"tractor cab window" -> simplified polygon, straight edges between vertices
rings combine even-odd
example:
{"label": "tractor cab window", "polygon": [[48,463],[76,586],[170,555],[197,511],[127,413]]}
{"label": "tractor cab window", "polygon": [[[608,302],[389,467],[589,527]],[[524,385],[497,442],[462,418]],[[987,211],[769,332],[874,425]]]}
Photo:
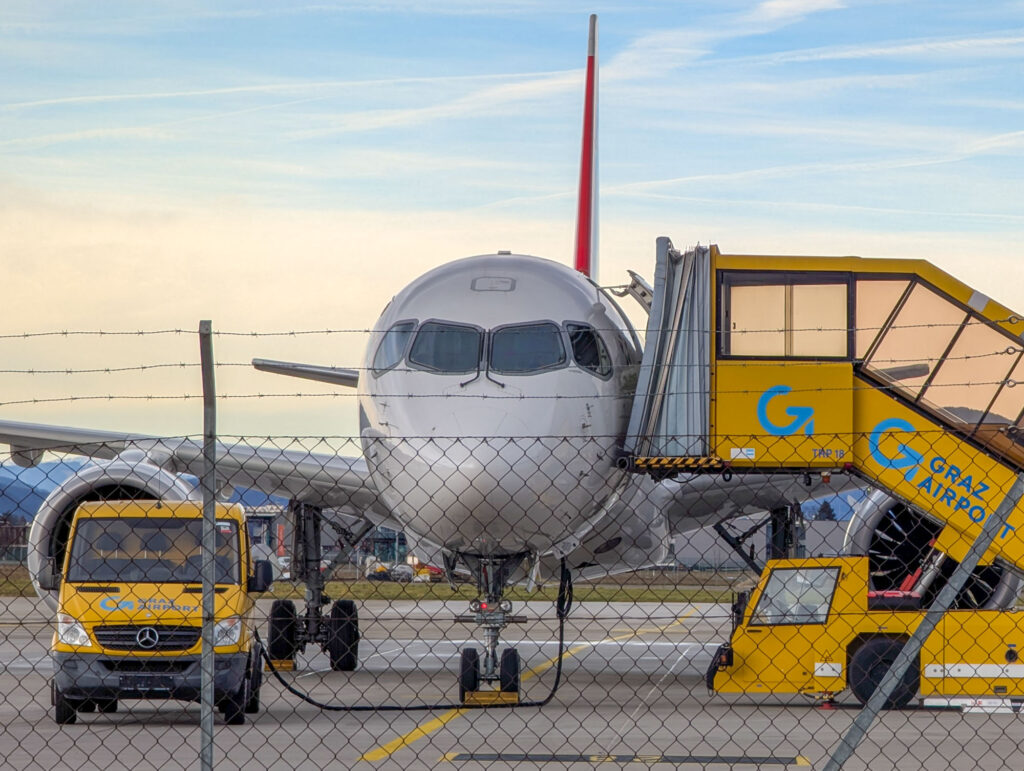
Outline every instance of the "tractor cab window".
{"label": "tractor cab window", "polygon": [[839,567],[823,568],[779,568],[772,571],[751,618],[751,625],[781,625],[822,624],[826,622],[839,574]]}

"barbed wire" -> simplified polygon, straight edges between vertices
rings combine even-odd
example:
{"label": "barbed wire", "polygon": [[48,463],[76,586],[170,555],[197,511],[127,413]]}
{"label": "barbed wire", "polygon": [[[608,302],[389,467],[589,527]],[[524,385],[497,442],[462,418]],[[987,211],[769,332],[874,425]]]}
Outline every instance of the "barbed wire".
{"label": "barbed wire", "polygon": [[[43,375],[116,374],[162,369],[188,369],[201,367],[200,362],[182,362],[178,361],[125,366],[113,366],[74,368],[70,367],[46,369],[37,367],[0,369],[0,374]],[[940,363],[951,361],[964,361],[1005,356],[1012,356],[1024,353],[1024,347],[1007,346],[1007,348],[983,353],[973,353],[956,356],[948,356],[871,359],[865,361],[866,366],[881,364]],[[803,357],[765,356],[754,359],[746,358],[746,354],[725,354],[719,356],[718,360],[734,366],[738,364],[747,367],[776,367],[781,361],[804,362],[808,360],[840,363],[851,360],[844,357]],[[623,370],[709,368],[710,362],[678,362],[651,364],[636,363],[611,365],[612,369]],[[332,364],[325,367],[359,372],[390,373],[394,372],[450,375],[454,373],[439,373],[425,368],[407,367],[393,367],[385,369],[361,366],[345,366]],[[254,368],[253,361],[218,361],[213,365],[220,368]],[[556,367],[543,371],[557,371]]]}
{"label": "barbed wire", "polygon": [[[0,334],[0,340],[31,339],[45,337],[136,337],[166,335],[196,335],[198,330],[179,328],[161,328],[150,330],[49,330]],[[360,327],[345,328],[328,328],[297,330],[213,330],[213,336],[252,338],[295,337],[323,335],[357,334],[362,335],[384,333],[390,328]],[[812,327],[770,327],[727,331],[732,334],[748,334],[830,332],[876,332],[886,327],[876,326],[849,327],[845,326],[816,326]],[[915,324],[894,324],[887,328],[905,330],[922,329],[958,328],[964,325],[964,320],[953,322],[935,322]],[[984,325],[1005,324],[1014,325],[1024,322],[1024,316],[1014,314],[1004,318],[994,319],[970,317],[966,324]],[[639,332],[645,331],[695,333],[707,332],[707,328],[667,327],[652,329],[645,327],[635,330]],[[624,331],[621,326],[592,326],[597,331],[615,333]],[[435,330],[439,334],[444,334],[444,330]],[[452,320],[453,325],[462,323]],[[728,330],[719,330],[720,335]]]}
{"label": "barbed wire", "polygon": [[[219,400],[295,398],[394,398],[418,400],[423,399],[476,399],[518,401],[553,400],[560,401],[592,401],[605,399],[618,400],[633,398],[633,394],[626,392],[610,394],[531,394],[447,393],[443,392],[422,394],[406,393],[377,393],[350,390],[346,391],[312,392],[228,393],[216,395]],[[193,400],[203,398],[201,393],[179,394],[129,394],[77,395],[0,401],[0,407],[28,404],[39,404],[82,401],[155,400]],[[887,391],[902,392],[907,389],[899,385],[866,384],[847,386],[834,386],[792,387],[788,394],[871,391]],[[946,388],[958,388],[1002,385],[1011,388],[1024,385],[1024,381],[1008,380],[992,381],[974,381],[957,383],[932,383],[927,390]],[[738,389],[715,389],[715,395],[743,395],[762,394],[765,389],[759,387]],[[668,390],[664,393],[668,396],[684,394],[689,392]]]}

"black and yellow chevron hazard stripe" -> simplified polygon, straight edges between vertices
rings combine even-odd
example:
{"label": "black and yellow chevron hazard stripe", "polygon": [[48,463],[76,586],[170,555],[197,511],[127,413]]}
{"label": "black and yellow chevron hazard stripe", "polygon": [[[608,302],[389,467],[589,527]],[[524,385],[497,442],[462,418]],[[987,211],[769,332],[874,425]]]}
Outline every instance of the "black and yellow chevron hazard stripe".
{"label": "black and yellow chevron hazard stripe", "polygon": [[685,457],[634,457],[631,464],[635,471],[661,471],[665,470],[695,472],[706,472],[719,471],[726,467],[722,458],[715,456],[687,456]]}

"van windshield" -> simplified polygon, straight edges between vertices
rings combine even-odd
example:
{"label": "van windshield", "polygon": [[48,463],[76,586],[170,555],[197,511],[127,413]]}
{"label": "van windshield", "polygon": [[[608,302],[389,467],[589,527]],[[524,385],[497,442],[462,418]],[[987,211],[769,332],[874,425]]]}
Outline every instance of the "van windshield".
{"label": "van windshield", "polygon": [[[135,582],[202,583],[202,520],[192,519],[147,517],[143,518],[86,518],[78,521],[68,559],[67,578],[68,582]],[[240,584],[239,537],[235,523],[228,520],[217,520],[216,526],[215,582],[219,584]]]}

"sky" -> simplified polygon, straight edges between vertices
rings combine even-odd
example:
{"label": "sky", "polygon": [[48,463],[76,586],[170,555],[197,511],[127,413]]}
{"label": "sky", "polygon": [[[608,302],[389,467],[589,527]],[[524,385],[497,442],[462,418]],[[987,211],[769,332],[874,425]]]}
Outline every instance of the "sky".
{"label": "sky", "polygon": [[[350,435],[356,432],[355,399],[337,389],[250,371],[245,364],[253,355],[357,368],[368,330],[392,295],[421,272],[454,258],[506,249],[571,263],[588,14],[600,16],[599,139],[601,284],[622,284],[628,268],[652,278],[655,238],[666,234],[680,247],[717,242],[724,252],[924,258],[1012,308],[1024,309],[1024,185],[1024,1],[970,3],[836,0],[752,0],[603,2],[442,0],[323,2],[5,2],[0,16],[0,418],[152,433],[193,434],[201,429],[199,390],[197,325],[204,318],[222,332],[337,331],[322,335],[220,335],[215,339],[221,430],[241,435]],[[55,331],[169,331],[161,335],[22,335]],[[317,393],[300,399],[256,394]]]}

